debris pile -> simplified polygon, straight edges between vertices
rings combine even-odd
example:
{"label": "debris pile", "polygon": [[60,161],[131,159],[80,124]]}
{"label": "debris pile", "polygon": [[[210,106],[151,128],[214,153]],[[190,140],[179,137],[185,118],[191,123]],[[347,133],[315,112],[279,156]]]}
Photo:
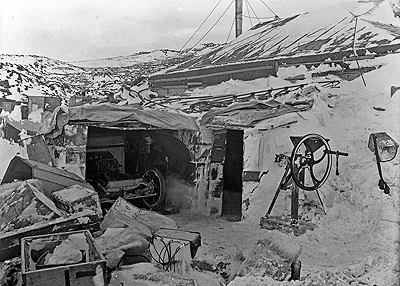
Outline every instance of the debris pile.
{"label": "debris pile", "polygon": [[30,180],[16,184],[11,184],[3,186],[2,189],[9,188],[7,196],[4,192],[0,198],[1,207],[0,208],[0,231],[6,232],[18,229],[35,224],[35,223],[44,222],[60,217],[61,211],[57,210],[53,202],[42,193],[43,185],[40,180]]}
{"label": "debris pile", "polygon": [[[238,272],[238,277],[249,275],[259,277],[267,276],[279,281],[283,281],[288,277],[291,270],[295,264],[296,264],[301,252],[301,246],[289,241],[289,239],[277,241],[270,238],[266,238],[258,241],[256,245],[241,266]],[[296,269],[297,273],[291,273],[292,277],[297,280],[300,278],[300,269]]]}

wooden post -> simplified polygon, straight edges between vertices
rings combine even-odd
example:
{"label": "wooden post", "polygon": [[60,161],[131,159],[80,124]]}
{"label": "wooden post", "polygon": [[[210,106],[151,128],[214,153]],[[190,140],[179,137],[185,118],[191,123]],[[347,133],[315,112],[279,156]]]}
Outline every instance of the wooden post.
{"label": "wooden post", "polygon": [[235,32],[236,30],[235,36],[236,38],[242,34],[242,18],[243,4],[243,0],[235,0]]}

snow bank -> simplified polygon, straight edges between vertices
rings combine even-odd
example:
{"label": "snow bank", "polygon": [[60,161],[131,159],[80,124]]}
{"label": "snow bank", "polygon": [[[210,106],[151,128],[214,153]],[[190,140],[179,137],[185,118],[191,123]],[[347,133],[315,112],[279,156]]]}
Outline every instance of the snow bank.
{"label": "snow bank", "polygon": [[[368,149],[369,134],[379,132],[387,132],[396,142],[400,143],[400,90],[391,96],[391,86],[400,86],[398,76],[400,69],[400,55],[389,55],[384,57],[362,62],[361,66],[372,65],[382,65],[379,69],[364,74],[367,87],[363,83],[361,77],[349,82],[342,81],[339,88],[326,88],[312,94],[314,105],[312,109],[301,113],[296,123],[287,128],[279,128],[266,131],[252,130],[253,143],[249,141],[250,149],[254,148],[254,157],[260,156],[262,168],[269,168],[271,177],[278,181],[282,174],[263,162],[273,162],[275,153],[290,155],[293,146],[289,139],[291,135],[301,136],[311,133],[316,133],[328,138],[332,150],[338,150],[349,153],[349,157],[340,157],[339,162],[339,176],[335,176],[335,163],[326,184],[321,187],[320,192],[327,211],[327,215],[318,215],[312,220],[319,225],[316,230],[296,239],[304,246],[311,249],[315,258],[326,266],[319,268],[318,274],[311,274],[309,281],[297,282],[276,285],[325,285],[321,277],[332,277],[338,279],[347,275],[353,279],[371,285],[375,283],[385,283],[377,285],[397,285],[399,276],[398,256],[400,213],[400,158],[399,153],[392,161],[382,163],[383,176],[391,189],[391,194],[386,196],[378,186],[379,177],[374,154]],[[266,175],[261,182],[262,187],[252,189],[252,204],[247,211],[249,220],[257,220],[265,214],[270,202],[265,193],[276,192]],[[239,278],[231,285],[274,285],[269,279],[249,278]],[[373,265],[361,264],[353,265],[348,269],[346,263],[356,258],[360,259],[369,257],[374,261]],[[283,191],[280,209],[290,215],[290,192],[286,197]],[[292,68],[285,71],[284,77],[308,72],[304,70]],[[301,196],[318,201],[315,192],[303,192]],[[266,136],[267,140],[262,145],[258,145],[257,137]],[[283,102],[293,97],[292,93],[277,99]],[[324,263],[323,252],[330,253],[329,262]],[[263,158],[256,152],[263,152],[269,157]],[[252,167],[245,162],[245,167]]]}

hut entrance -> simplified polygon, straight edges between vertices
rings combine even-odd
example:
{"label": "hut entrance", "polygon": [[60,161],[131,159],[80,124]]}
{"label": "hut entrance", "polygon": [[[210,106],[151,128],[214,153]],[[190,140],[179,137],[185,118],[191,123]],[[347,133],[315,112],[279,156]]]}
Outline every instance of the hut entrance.
{"label": "hut entrance", "polygon": [[239,221],[241,218],[242,194],[242,182],[243,160],[243,130],[228,130],[226,140],[226,152],[223,175],[224,188],[223,195],[222,216],[223,216],[230,220]]}

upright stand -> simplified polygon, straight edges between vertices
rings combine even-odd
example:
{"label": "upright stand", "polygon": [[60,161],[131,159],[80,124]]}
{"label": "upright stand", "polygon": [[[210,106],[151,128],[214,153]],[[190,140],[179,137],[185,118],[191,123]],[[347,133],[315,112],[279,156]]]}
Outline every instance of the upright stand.
{"label": "upright stand", "polygon": [[[312,229],[316,226],[310,223],[300,222],[298,213],[299,205],[299,188],[308,191],[316,191],[323,210],[325,213],[324,205],[318,190],[326,181],[331,170],[332,164],[332,155],[336,155],[336,174],[339,175],[338,164],[338,156],[348,156],[348,153],[336,151],[331,151],[328,143],[329,139],[326,139],[317,134],[309,134],[303,137],[292,136],[290,138],[294,146],[291,157],[283,155],[277,155],[275,161],[278,162],[283,158],[286,162],[285,170],[265,217],[261,218],[260,222],[261,228],[285,230],[286,233],[289,226],[296,235],[304,233],[306,229]],[[270,217],[273,208],[280,193],[281,189],[287,189],[290,184],[292,190],[291,203],[291,215],[290,222],[284,221],[279,217]],[[322,166],[322,175],[313,168],[320,163]],[[317,152],[321,147],[325,147],[321,151]],[[306,181],[306,171],[308,180]]]}

